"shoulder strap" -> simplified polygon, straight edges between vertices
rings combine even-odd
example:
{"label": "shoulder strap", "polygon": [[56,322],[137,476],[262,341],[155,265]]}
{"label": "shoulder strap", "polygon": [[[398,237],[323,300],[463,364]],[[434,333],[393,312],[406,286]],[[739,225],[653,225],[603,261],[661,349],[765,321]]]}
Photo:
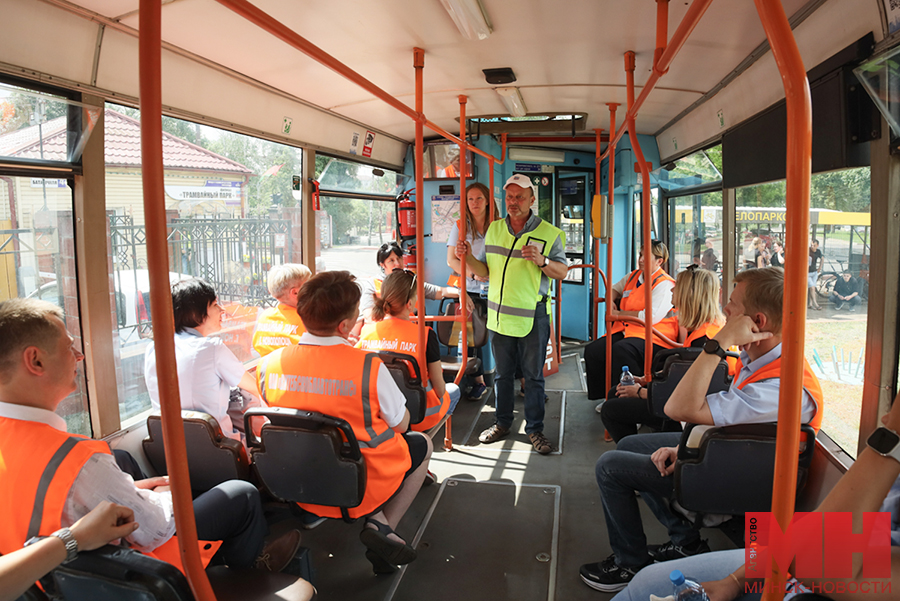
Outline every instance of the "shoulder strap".
{"label": "shoulder strap", "polygon": [[69,437],[57,450],[51,458],[41,475],[35,497],[33,509],[26,536],[26,540],[38,535],[43,518],[43,510],[46,495],[58,469],[62,463],[77,443],[84,439],[76,437]]}

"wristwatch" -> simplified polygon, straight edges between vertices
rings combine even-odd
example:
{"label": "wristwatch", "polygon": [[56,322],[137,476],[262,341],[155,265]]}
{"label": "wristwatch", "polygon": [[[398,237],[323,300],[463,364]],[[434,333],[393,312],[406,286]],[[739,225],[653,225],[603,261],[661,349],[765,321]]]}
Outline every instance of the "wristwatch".
{"label": "wristwatch", "polygon": [[67,554],[66,559],[61,563],[67,563],[75,559],[78,554],[78,545],[74,536],[69,528],[63,528],[53,533],[48,537],[44,536],[36,536],[31,538],[26,541],[23,547],[27,547],[37,542],[46,538],[53,537],[59,538],[63,542]]}
{"label": "wristwatch", "polygon": [[548,265],[549,261],[547,257],[545,256],[543,256],[544,261],[540,268],[541,269],[545,268]]}
{"label": "wristwatch", "polygon": [[884,427],[879,427],[870,435],[867,441],[867,445],[876,452],[885,457],[891,457],[900,463],[900,435],[888,428]]}
{"label": "wristwatch", "polygon": [[703,346],[703,350],[705,353],[717,355],[721,358],[725,359],[726,355],[726,351],[720,345],[718,341],[711,337]]}

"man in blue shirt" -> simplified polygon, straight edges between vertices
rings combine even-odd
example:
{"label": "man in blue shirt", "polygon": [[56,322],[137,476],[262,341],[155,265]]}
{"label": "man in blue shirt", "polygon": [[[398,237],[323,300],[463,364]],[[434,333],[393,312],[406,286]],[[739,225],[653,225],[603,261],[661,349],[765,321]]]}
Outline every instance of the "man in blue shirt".
{"label": "man in blue shirt", "polygon": [[[781,330],[784,271],[780,268],[764,268],[743,271],[735,279],[735,287],[725,308],[727,323],[704,348],[705,354],[698,358],[679,383],[666,405],[665,412],[673,419],[709,426],[777,421],[780,379],[754,380],[753,375],[781,357]],[[674,492],[673,470],[681,433],[636,434],[622,439],[616,449],[601,456],[595,466],[612,554],[602,562],[583,565],[580,570],[582,580],[597,591],[612,592],[622,590],[640,569],[654,561],[665,561],[710,551],[697,528],[672,512],[668,502]],[[727,391],[705,395],[718,361],[719,350],[734,346],[740,346],[742,368]],[[671,539],[667,544],[648,546],[642,525],[636,490],[668,531]],[[804,423],[812,421],[818,410],[818,400],[805,388],[801,416]]]}

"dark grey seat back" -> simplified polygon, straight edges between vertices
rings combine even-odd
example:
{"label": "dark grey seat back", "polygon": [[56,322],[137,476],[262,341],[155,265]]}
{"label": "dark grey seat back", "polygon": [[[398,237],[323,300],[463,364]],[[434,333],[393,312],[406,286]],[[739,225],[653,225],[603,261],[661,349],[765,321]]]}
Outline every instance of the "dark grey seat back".
{"label": "dark grey seat back", "polygon": [[406,399],[406,406],[410,416],[410,425],[419,423],[424,419],[427,406],[426,392],[423,386],[423,379],[416,359],[404,354],[388,351],[381,351],[377,354],[391,374],[391,375]]}
{"label": "dark grey seat back", "polygon": [[[735,515],[751,512],[771,511],[777,423],[762,424],[745,424],[711,428],[703,433],[699,446],[691,448],[686,444],[695,425],[691,424],[684,430],[674,471],[675,498],[684,509],[701,513]],[[802,449],[798,457],[798,494],[805,484],[815,445],[815,432],[811,426],[803,424],[801,433]]]}
{"label": "dark grey seat back", "polygon": [[175,566],[127,548],[108,545],[94,551],[82,553],[70,563],[60,565],[39,581],[51,598],[72,600],[113,599],[120,601],[193,601],[194,597],[184,575]]}
{"label": "dark grey seat back", "polygon": [[[654,355],[652,368],[653,378],[648,387],[647,403],[650,413],[658,417],[667,419],[664,409],[665,404],[694,361],[703,352],[701,348],[688,347],[684,348],[667,349]],[[732,380],[728,370],[728,365],[725,360],[721,360],[715,371],[708,387],[707,394],[728,390]]]}
{"label": "dark grey seat back", "polygon": [[[366,467],[357,440],[349,423],[341,419],[315,412],[283,408],[250,409],[244,414],[253,465],[262,485],[276,498],[287,501],[345,508],[356,507],[362,502],[366,486]],[[259,439],[250,431],[249,420],[254,416],[261,416],[270,420],[262,427]]]}
{"label": "dark grey seat back", "polygon": [[[229,480],[249,478],[249,459],[243,444],[239,441],[226,437],[213,417],[205,413],[185,410],[181,412],[184,426],[187,457],[192,490],[198,492],[206,491],[221,483]],[[151,465],[158,474],[168,474],[163,444],[161,416],[157,414],[147,417],[148,435],[142,442],[143,449]]]}

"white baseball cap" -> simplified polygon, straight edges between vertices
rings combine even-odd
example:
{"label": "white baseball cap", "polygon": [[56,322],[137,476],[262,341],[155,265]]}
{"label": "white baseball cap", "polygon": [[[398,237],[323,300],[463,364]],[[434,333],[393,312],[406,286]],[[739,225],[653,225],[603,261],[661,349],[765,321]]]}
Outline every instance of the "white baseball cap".
{"label": "white baseball cap", "polygon": [[530,188],[534,196],[537,197],[537,191],[532,181],[528,176],[521,174],[515,174],[506,181],[503,189],[506,190],[511,185],[516,185],[522,188]]}

